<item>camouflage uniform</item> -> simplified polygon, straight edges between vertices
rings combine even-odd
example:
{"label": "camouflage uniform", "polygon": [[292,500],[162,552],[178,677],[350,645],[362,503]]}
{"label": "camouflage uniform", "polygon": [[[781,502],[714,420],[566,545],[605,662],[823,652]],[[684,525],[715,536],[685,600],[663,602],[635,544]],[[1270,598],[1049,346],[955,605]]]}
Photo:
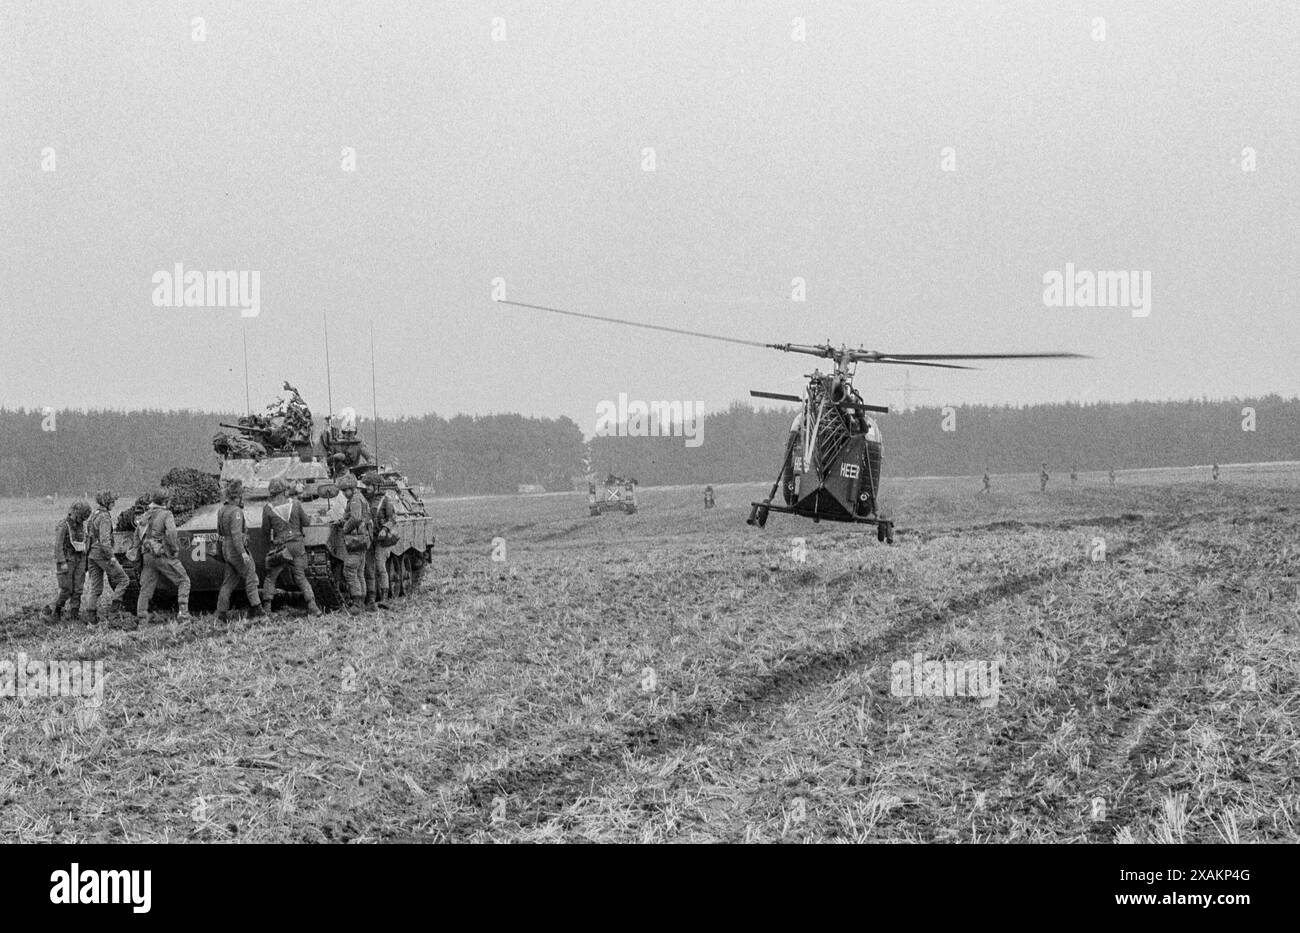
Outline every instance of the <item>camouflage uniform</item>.
{"label": "camouflage uniform", "polygon": [[88,562],[88,546],[86,520],[89,514],[89,506],[78,502],[56,526],[55,543],[56,578],[59,586],[59,592],[54,603],[46,607],[42,614],[48,620],[52,621],[60,617],[65,603],[68,607],[70,618],[75,620],[79,613]]}
{"label": "camouflage uniform", "polygon": [[241,500],[235,498],[228,492],[227,500],[218,513],[218,531],[225,570],[217,601],[218,619],[224,619],[228,613],[233,592],[241,583],[253,615],[264,615],[261,604],[256,567],[247,547],[246,526]]}
{"label": "camouflage uniform", "polygon": [[[138,524],[142,565],[136,612],[137,618],[148,618],[150,603],[160,576],[164,577],[176,587],[179,621],[188,621],[190,617],[188,609],[191,584],[188,574],[179,558],[179,539],[173,513],[156,498]],[[163,553],[154,554],[155,548]]]}
{"label": "camouflage uniform", "polygon": [[344,565],[344,575],[354,608],[364,601],[367,609],[373,608],[373,601],[367,599],[367,590],[373,590],[374,564],[373,534],[370,509],[363,495],[356,491],[355,479],[348,474],[340,484],[341,488],[354,490],[348,500],[346,516],[342,529],[345,538],[351,535],[364,536],[371,539],[371,545],[364,550],[347,550]]}
{"label": "camouflage uniform", "polygon": [[[270,503],[264,506],[262,529],[266,537],[268,557],[262,600],[265,604],[271,605],[276,589],[276,585],[285,570],[289,570],[295,584],[305,599],[309,612],[316,615],[321,614],[306,572],[308,563],[303,528],[307,523],[306,513],[296,497],[277,505]],[[273,496],[289,490],[288,484],[278,479],[271,480],[271,492]],[[283,556],[281,562],[273,566],[269,557],[273,550],[281,547]]]}
{"label": "camouflage uniform", "polygon": [[117,610],[121,608],[124,595],[130,583],[129,577],[116,559],[113,552],[113,518],[105,501],[112,501],[106,493],[96,498],[99,507],[91,516],[87,525],[87,535],[89,542],[87,574],[88,588],[86,602],[92,623],[96,620],[106,577],[111,588],[110,610]]}
{"label": "camouflage uniform", "polygon": [[373,549],[373,591],[378,602],[382,603],[388,596],[390,583],[387,565],[393,547],[378,544],[378,536],[385,523],[391,523],[396,517],[395,508],[391,499],[385,495],[379,485],[367,486],[367,492],[375,494],[369,503],[373,516],[375,543]]}

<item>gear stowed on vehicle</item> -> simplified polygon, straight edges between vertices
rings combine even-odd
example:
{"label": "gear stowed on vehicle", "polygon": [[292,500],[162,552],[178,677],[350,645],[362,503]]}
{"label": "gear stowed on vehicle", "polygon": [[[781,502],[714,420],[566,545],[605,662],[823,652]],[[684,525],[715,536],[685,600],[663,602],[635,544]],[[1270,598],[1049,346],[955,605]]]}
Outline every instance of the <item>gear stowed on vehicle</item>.
{"label": "gear stowed on vehicle", "polygon": [[[231,479],[243,482],[249,548],[261,582],[265,583],[269,543],[262,529],[263,509],[270,497],[269,484],[277,477],[295,488],[309,522],[302,530],[308,559],[307,574],[319,606],[325,610],[342,607],[346,594],[342,567],[346,553],[340,526],[346,507],[336,481],[346,473],[358,477],[374,471],[396,514],[391,529],[394,540],[388,559],[389,593],[382,596],[400,597],[416,591],[432,558],[434,539],[432,523],[418,489],[409,485],[405,477],[394,469],[377,466],[367,456],[356,456],[357,439],[326,421],[326,429],[314,438],[312,414],[296,390],[285,382],[293,397],[269,408],[267,415],[250,415],[224,427],[234,429],[235,434],[219,433],[212,443],[221,461],[219,479],[222,487]],[[215,501],[197,506],[177,527],[181,560],[190,577],[192,594],[217,593],[225,573],[218,545],[217,518],[219,507]],[[119,525],[114,534],[114,552],[132,580],[126,599],[133,601],[138,590],[140,560],[134,549],[134,532]],[[298,599],[296,588],[289,585],[289,573],[280,577],[280,594]]]}

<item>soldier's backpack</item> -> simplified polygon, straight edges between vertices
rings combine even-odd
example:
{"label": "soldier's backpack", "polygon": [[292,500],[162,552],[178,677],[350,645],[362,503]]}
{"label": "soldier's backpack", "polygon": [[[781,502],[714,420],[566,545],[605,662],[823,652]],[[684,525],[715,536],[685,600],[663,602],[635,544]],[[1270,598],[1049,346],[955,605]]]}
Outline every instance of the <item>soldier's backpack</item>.
{"label": "soldier's backpack", "polygon": [[[356,528],[353,532],[344,535],[344,546],[347,551],[355,553],[369,550],[373,543],[373,516],[365,501],[360,499],[366,517]],[[360,496],[360,492],[355,495]]]}
{"label": "soldier's backpack", "polygon": [[382,547],[392,547],[401,541],[396,528],[396,513],[392,501],[385,495],[380,501],[377,509],[379,526],[376,536],[376,544]]}
{"label": "soldier's backpack", "polygon": [[162,528],[154,528],[155,519],[162,517],[162,509],[152,510],[137,518],[136,527],[137,545],[141,555],[150,555],[156,558],[169,557],[163,535]]}

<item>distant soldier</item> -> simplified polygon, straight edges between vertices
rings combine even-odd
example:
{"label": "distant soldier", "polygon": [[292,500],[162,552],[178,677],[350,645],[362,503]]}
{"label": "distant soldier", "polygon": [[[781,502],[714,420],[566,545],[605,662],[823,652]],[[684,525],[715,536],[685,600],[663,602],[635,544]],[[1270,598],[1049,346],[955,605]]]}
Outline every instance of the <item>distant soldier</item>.
{"label": "distant soldier", "polygon": [[315,617],[323,615],[315,600],[314,593],[306,574],[308,562],[306,553],[304,527],[309,523],[305,511],[296,495],[291,498],[294,486],[277,476],[270,480],[268,488],[271,498],[263,510],[262,529],[267,545],[266,570],[262,600],[265,605],[272,605],[278,581],[287,568],[290,572],[293,580],[306,601],[308,612]]}
{"label": "distant soldier", "polygon": [[385,601],[389,591],[389,577],[387,565],[396,536],[396,509],[391,499],[384,492],[378,473],[371,472],[364,475],[362,480],[368,505],[371,511],[374,536],[374,546],[367,559],[366,577],[368,589],[368,601],[375,603],[377,608],[388,609],[388,605]]}
{"label": "distant soldier", "polygon": [[1045,492],[1050,477],[1046,469],[1046,464],[1045,462],[1041,465],[1040,474],[1040,492],[1046,493]]}
{"label": "distant soldier", "polygon": [[130,581],[128,576],[116,559],[113,552],[113,520],[110,509],[117,499],[115,491],[101,490],[95,496],[97,507],[87,523],[87,533],[89,544],[87,573],[88,581],[88,623],[94,624],[107,617],[107,613],[101,611],[99,606],[106,577],[112,589],[109,611],[116,613],[122,610],[123,598]]}
{"label": "distant soldier", "polygon": [[1212,480],[1216,483],[1219,479],[1219,467],[1217,463],[1212,464]]}
{"label": "distant soldier", "polygon": [[1072,485],[1077,484],[1078,476],[1077,465],[1072,467],[1070,475]]}
{"label": "distant soldier", "polygon": [[1108,477],[1109,475],[1109,482],[1112,487],[1116,485],[1116,475],[1115,471],[1112,466],[1109,470]]}
{"label": "distant soldier", "polygon": [[982,494],[991,494],[991,477],[986,467],[982,477],[983,487],[981,491]]}
{"label": "distant soldier", "polygon": [[137,531],[142,562],[139,592],[135,614],[140,621],[148,621],[150,603],[160,575],[167,578],[177,589],[178,621],[187,622],[192,619],[189,612],[190,580],[188,574],[179,558],[180,546],[174,515],[167,506],[168,494],[166,489],[159,488],[152,493],[148,510],[137,520]]}
{"label": "distant soldier", "polygon": [[217,524],[221,557],[225,564],[224,576],[218,593],[217,606],[217,621],[225,621],[228,616],[232,596],[236,587],[242,584],[253,617],[269,615],[261,604],[255,563],[248,549],[246,523],[243,508],[243,483],[239,480],[229,480],[223,494],[224,503],[218,513]]}
{"label": "distant soldier", "polygon": [[55,553],[56,575],[59,586],[59,592],[54,603],[42,609],[42,617],[48,622],[57,621],[61,616],[64,605],[68,606],[70,620],[74,621],[78,619],[87,568],[88,547],[86,525],[92,510],[87,502],[78,500],[71,507],[66,517],[55,526]]}
{"label": "distant soldier", "polygon": [[713,487],[710,485],[706,485],[704,492],[704,509],[710,509],[715,507],[715,500]]}
{"label": "distant soldier", "polygon": [[373,535],[370,510],[364,496],[359,495],[357,479],[350,472],[344,474],[337,483],[347,502],[346,511],[342,529],[346,554],[344,562],[344,576],[351,599],[350,611],[356,612],[364,605],[365,611],[375,611],[376,605],[367,599],[367,576],[373,576]]}

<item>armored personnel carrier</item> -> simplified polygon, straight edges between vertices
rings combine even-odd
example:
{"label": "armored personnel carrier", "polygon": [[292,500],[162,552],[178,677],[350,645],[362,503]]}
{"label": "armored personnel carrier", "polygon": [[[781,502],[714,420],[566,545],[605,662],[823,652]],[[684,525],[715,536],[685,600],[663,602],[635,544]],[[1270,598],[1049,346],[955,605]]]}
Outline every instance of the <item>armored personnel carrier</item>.
{"label": "armored personnel carrier", "polygon": [[[293,394],[289,401],[270,406],[267,415],[249,415],[230,426],[235,434],[219,433],[212,444],[221,458],[220,481],[241,480],[244,488],[244,508],[250,552],[264,583],[269,540],[262,527],[270,480],[278,477],[301,487],[299,498],[311,524],[304,529],[309,578],[319,606],[326,610],[342,606],[347,596],[342,564],[346,555],[341,529],[346,502],[335,481],[348,471],[358,477],[377,470],[384,493],[395,503],[397,540],[388,557],[389,597],[400,597],[415,592],[432,557],[434,542],[432,521],[420,496],[396,470],[379,467],[367,456],[358,456],[355,432],[329,425],[315,438],[312,416],[295,388],[284,384]],[[220,503],[201,504],[188,515],[178,516],[179,556],[190,576],[192,595],[219,591],[225,568],[217,553],[217,519]],[[127,606],[134,608],[141,562],[135,551],[134,530],[115,531],[115,552],[133,581],[126,595]],[[287,572],[277,581],[282,593],[299,599]],[[160,582],[160,595],[166,598],[169,584]]]}
{"label": "armored personnel carrier", "polygon": [[598,491],[596,482],[589,482],[588,491],[588,504],[590,516],[597,517],[608,511],[622,511],[630,515],[637,511],[636,492],[636,480],[616,476],[611,473],[604,479],[603,488]]}

